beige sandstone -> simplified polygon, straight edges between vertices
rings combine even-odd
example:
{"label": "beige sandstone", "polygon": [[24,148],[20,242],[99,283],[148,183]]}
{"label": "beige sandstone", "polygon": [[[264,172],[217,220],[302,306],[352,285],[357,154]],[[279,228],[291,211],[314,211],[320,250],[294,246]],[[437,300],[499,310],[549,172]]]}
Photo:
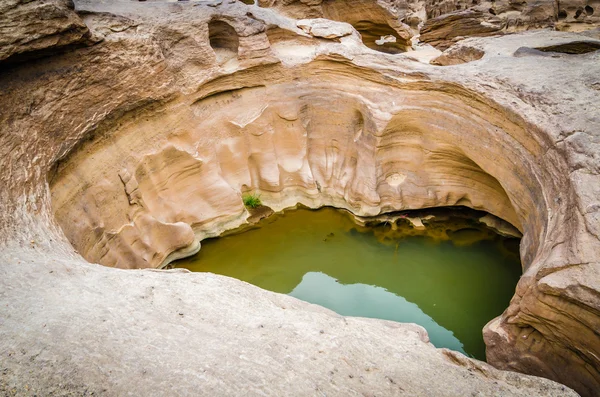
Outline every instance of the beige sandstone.
{"label": "beige sandstone", "polygon": [[[345,319],[323,309],[215,275],[108,268],[157,268],[200,249],[200,240],[244,224],[249,216],[242,203],[242,192],[260,192],[263,202],[277,211],[300,203],[312,207],[332,205],[366,217],[399,210],[461,205],[487,212],[509,223],[523,235],[521,250],[524,274],[508,309],[484,328],[490,365],[558,380],[585,396],[595,396],[600,386],[600,140],[600,53],[543,52],[547,46],[559,52],[575,41],[594,49],[600,42],[589,35],[543,31],[463,40],[434,60],[436,52],[405,51],[427,17],[428,4],[357,1],[353,9],[328,1],[271,2],[248,6],[240,2],[138,2],[133,1],[76,1],[75,24],[89,28],[97,43],[36,62],[5,66],[0,78],[0,245],[0,391],[67,393],[173,393],[240,394],[346,395],[350,392],[397,395],[569,395],[570,391],[550,381],[497,370],[481,362],[431,347],[422,328],[375,320]],[[392,50],[370,45],[366,31],[397,38]],[[420,23],[407,20],[418,14]],[[359,24],[364,16],[371,24]]]}
{"label": "beige sandstone", "polygon": [[444,51],[454,43],[467,37],[496,35],[550,27],[565,31],[580,31],[594,29],[600,22],[600,12],[598,12],[598,3],[594,0],[540,1],[530,1],[516,2],[504,0],[492,1],[484,1],[444,0],[426,4],[427,18],[424,22],[420,37],[422,41],[429,43]]}
{"label": "beige sandstone", "polygon": [[[91,44],[93,40],[88,28],[73,10],[73,2],[68,0],[31,1],[20,0],[3,0],[0,4],[0,61],[7,62],[16,62],[50,53],[55,53],[63,47],[81,44]],[[44,52],[48,50],[52,52]]]}

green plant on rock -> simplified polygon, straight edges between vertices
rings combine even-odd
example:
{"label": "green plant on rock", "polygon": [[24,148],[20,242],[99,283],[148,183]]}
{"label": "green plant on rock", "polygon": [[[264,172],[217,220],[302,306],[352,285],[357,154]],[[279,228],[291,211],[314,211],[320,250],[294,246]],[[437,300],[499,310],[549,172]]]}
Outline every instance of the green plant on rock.
{"label": "green plant on rock", "polygon": [[260,199],[260,196],[256,194],[247,194],[242,197],[245,207],[253,209],[258,207],[262,205],[262,203]]}

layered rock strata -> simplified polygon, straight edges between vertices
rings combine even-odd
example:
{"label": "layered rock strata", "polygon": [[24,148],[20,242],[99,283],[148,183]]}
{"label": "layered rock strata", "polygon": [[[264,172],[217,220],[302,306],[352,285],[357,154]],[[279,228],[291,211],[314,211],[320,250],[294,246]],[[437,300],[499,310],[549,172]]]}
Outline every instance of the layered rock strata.
{"label": "layered rock strata", "polygon": [[[311,207],[334,205],[364,217],[400,210],[460,205],[490,212],[523,232],[521,251],[524,273],[508,310],[485,327],[488,361],[495,366],[555,379],[590,397],[600,386],[599,291],[600,227],[599,94],[600,56],[597,51],[576,55],[539,49],[576,42],[600,43],[589,36],[544,31],[512,36],[466,40],[452,51],[469,48],[477,54],[433,65],[418,50],[393,55],[368,48],[354,25],[338,22],[297,20],[277,12],[283,5],[267,8],[230,2],[150,3],[80,1],[76,5],[83,22],[101,42],[40,61],[9,68],[0,76],[0,159],[0,234],[3,294],[0,352],[7,362],[1,387],[20,388],[24,379],[40,390],[69,377],[75,394],[86,385],[101,386],[113,370],[109,388],[114,395],[124,392],[132,370],[142,390],[164,390],[163,377],[179,379],[182,393],[208,381],[211,390],[232,391],[251,381],[258,392],[310,394],[309,390],[344,394],[355,374],[329,366],[338,358],[355,369],[359,359],[370,362],[358,390],[404,395],[424,394],[453,395],[485,390],[546,396],[567,393],[554,383],[499,371],[456,354],[435,351],[419,329],[372,320],[354,320],[217,276],[124,271],[85,264],[68,242],[88,261],[121,268],[154,268],[199,250],[201,239],[243,224],[248,216],[241,201],[242,192],[260,192],[264,203],[277,210],[301,203]],[[318,346],[321,333],[308,334],[308,322],[346,342],[330,346],[328,361],[305,356],[308,344]],[[187,364],[200,369],[200,359],[183,353],[222,343],[224,334],[231,344],[208,351],[202,380],[183,380]],[[276,385],[271,378],[285,350],[293,352],[287,382]],[[248,342],[246,337],[253,315],[271,321]],[[133,347],[141,339],[168,344],[149,353]],[[244,377],[237,378],[218,366],[224,360],[234,362]],[[150,372],[136,373],[133,356]],[[65,346],[50,342],[61,335],[69,336]],[[264,351],[267,339],[280,342]],[[391,385],[378,385],[382,373]],[[38,366],[37,359],[60,367]],[[407,370],[422,362],[416,374]],[[26,321],[17,314],[31,313]]]}
{"label": "layered rock strata", "polygon": [[24,0],[7,0],[0,3],[0,50],[0,62],[7,63],[13,63],[50,54],[54,54],[60,49],[70,46],[93,44],[94,40],[87,27],[73,10],[74,5],[71,0],[28,1]]}
{"label": "layered rock strata", "polygon": [[[514,2],[505,0],[432,0],[428,1],[382,0],[354,0],[341,2],[333,0],[257,0],[256,6],[276,9],[279,13],[299,19],[306,18],[325,18],[350,23],[361,33],[364,43],[371,48],[385,52],[395,53],[407,50],[411,46],[410,39],[420,35],[420,40],[433,45],[443,51],[456,42],[468,37],[499,35],[544,28],[579,32],[598,28],[600,24],[599,2],[595,0],[558,1],[552,0]],[[375,42],[382,37],[389,37],[389,42]],[[243,1],[248,4],[254,4],[253,0]]]}

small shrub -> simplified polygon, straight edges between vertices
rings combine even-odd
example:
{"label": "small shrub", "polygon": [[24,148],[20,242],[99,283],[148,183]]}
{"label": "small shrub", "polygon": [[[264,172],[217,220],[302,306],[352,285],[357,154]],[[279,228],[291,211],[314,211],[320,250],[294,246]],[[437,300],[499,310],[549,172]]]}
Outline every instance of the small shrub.
{"label": "small shrub", "polygon": [[259,195],[255,194],[250,194],[248,195],[244,195],[243,198],[243,202],[245,206],[245,207],[253,209],[258,207],[262,205]]}

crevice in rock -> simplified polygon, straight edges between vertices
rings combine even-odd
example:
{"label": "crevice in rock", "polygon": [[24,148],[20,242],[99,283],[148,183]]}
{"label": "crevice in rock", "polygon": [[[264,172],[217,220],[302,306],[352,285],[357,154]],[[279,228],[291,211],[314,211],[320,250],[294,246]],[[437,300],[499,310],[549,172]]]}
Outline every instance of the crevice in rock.
{"label": "crevice in rock", "polygon": [[269,41],[272,47],[280,44],[281,43],[290,42],[294,45],[299,45],[314,46],[316,43],[324,41],[330,41],[314,37],[310,37],[302,36],[292,31],[277,27],[273,27],[268,29],[266,33]]}
{"label": "crevice in rock", "polygon": [[322,4],[323,17],[336,21],[349,23],[361,34],[363,43],[369,48],[378,51],[391,54],[396,54],[411,50],[411,38],[415,32],[406,23],[416,28],[420,19],[411,17],[406,20],[404,13],[400,12],[398,7],[388,2],[371,2],[363,0],[351,0],[343,2],[331,0],[324,0]]}
{"label": "crevice in rock", "polygon": [[393,28],[386,24],[377,24],[370,21],[360,21],[353,24],[355,28],[361,35],[363,43],[369,48],[378,51],[391,54],[398,54],[406,51],[406,45]]}
{"label": "crevice in rock", "polygon": [[239,43],[239,38],[234,28],[226,22],[218,20],[210,22],[208,26],[209,30],[209,38],[210,44],[215,53],[218,63],[221,64],[238,57]]}
{"label": "crevice in rock", "polygon": [[567,18],[568,14],[567,13],[564,9],[560,9],[557,15],[558,20],[562,20]]}
{"label": "crevice in rock", "polygon": [[599,50],[600,48],[600,42],[588,41],[576,41],[568,43],[550,46],[542,47],[538,47],[534,49],[544,52],[549,52],[571,54],[583,54]]}

